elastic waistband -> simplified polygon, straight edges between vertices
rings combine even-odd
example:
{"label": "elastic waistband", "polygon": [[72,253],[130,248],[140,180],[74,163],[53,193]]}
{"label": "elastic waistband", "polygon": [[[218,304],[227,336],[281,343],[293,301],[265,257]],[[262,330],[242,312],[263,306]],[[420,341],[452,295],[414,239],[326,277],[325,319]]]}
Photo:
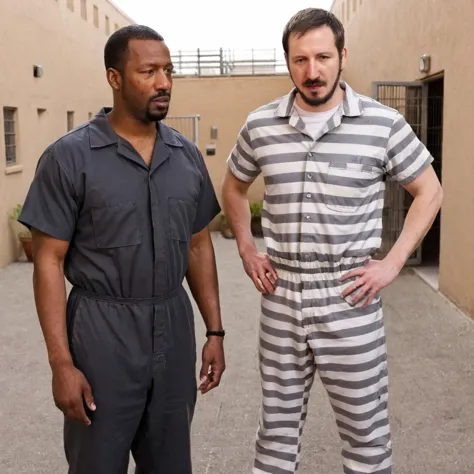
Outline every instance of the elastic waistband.
{"label": "elastic waistband", "polygon": [[178,288],[166,294],[160,296],[147,298],[129,298],[117,297],[105,295],[100,295],[91,291],[75,286],[74,286],[71,291],[81,296],[99,301],[103,301],[120,304],[129,305],[151,305],[161,303],[174,297],[178,292],[180,288]]}
{"label": "elastic waistband", "polygon": [[270,259],[272,266],[277,270],[298,274],[308,274],[312,275],[323,274],[339,274],[363,266],[367,263],[368,258],[354,260],[354,259],[338,262],[309,262],[293,260],[285,260],[272,257]]}

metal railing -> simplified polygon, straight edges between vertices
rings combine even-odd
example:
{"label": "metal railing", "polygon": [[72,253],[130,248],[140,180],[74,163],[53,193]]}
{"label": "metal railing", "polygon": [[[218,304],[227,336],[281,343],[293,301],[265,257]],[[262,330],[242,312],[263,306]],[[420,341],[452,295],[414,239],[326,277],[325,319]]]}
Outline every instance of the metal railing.
{"label": "metal railing", "polygon": [[175,129],[182,134],[191,141],[197,146],[199,142],[199,123],[200,117],[197,113],[196,115],[176,116],[168,116],[162,121],[167,125]]}
{"label": "metal railing", "polygon": [[197,48],[197,50],[187,51],[183,50],[175,51],[171,55],[175,70],[175,75],[191,75],[195,76],[212,75],[240,75],[283,74],[287,72],[284,56],[275,49],[262,49],[234,50],[221,48],[217,50],[205,50]]}

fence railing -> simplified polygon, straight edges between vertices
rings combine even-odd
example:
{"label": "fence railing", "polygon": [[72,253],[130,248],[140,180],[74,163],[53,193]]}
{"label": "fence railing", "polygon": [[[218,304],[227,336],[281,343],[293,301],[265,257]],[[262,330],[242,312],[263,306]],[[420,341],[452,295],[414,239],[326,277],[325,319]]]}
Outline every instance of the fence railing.
{"label": "fence railing", "polygon": [[176,116],[169,116],[165,118],[164,123],[180,132],[187,138],[192,141],[195,145],[199,145],[199,123],[200,117],[197,113],[196,115]]}
{"label": "fence railing", "polygon": [[174,66],[176,75],[192,75],[196,76],[211,75],[239,75],[282,74],[287,72],[286,65],[283,55],[275,49],[262,49],[234,50],[221,48],[217,50],[204,50],[199,48],[191,51],[180,50],[173,52],[171,56]]}

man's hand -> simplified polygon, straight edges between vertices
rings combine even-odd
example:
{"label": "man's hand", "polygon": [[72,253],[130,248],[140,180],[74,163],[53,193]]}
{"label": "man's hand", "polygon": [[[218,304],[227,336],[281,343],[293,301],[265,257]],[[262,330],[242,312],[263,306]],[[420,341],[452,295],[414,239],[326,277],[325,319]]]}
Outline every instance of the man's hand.
{"label": "man's hand", "polygon": [[258,291],[264,294],[274,292],[278,276],[271,264],[268,255],[254,251],[254,252],[242,255],[243,266],[246,272],[253,282]]}
{"label": "man's hand", "polygon": [[96,407],[94,401],[91,388],[84,375],[72,364],[67,364],[53,368],[53,376],[52,383],[54,400],[56,405],[64,414],[68,418],[87,425],[92,424],[86,413],[84,407],[84,399],[90,411],[95,411]]}
{"label": "man's hand", "polygon": [[203,395],[219,385],[222,375],[225,370],[225,359],[223,345],[223,338],[216,336],[210,336],[203,348],[202,355],[202,367],[200,373],[200,378],[201,384],[199,389]]}
{"label": "man's hand", "polygon": [[356,290],[358,290],[352,297],[351,302],[354,306],[364,298],[366,299],[362,307],[367,307],[372,301],[378,292],[383,288],[389,285],[396,278],[400,271],[400,269],[385,258],[381,261],[371,260],[364,266],[351,271],[344,275],[341,279],[342,282],[354,277],[358,277],[353,284],[344,290],[342,294],[344,298],[351,294]]}

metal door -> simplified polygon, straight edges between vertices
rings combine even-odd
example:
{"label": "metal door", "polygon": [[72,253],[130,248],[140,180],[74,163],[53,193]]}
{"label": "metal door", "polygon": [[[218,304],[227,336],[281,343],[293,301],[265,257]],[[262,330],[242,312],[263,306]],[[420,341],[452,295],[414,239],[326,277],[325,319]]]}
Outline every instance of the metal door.
{"label": "metal door", "polygon": [[[421,141],[426,144],[427,99],[424,85],[420,82],[373,82],[372,87],[372,97],[376,100],[399,111],[405,118]],[[412,196],[399,184],[389,179],[386,181],[385,200],[383,214],[383,222],[382,243],[379,253],[379,258],[387,255],[401,233],[408,210],[413,200]],[[421,244],[407,260],[407,265],[417,265],[421,263]]]}
{"label": "metal door", "polygon": [[200,115],[189,115],[185,116],[168,116],[162,121],[167,125],[173,128],[184,135],[187,138],[193,142],[197,147],[199,144],[199,125]]}

